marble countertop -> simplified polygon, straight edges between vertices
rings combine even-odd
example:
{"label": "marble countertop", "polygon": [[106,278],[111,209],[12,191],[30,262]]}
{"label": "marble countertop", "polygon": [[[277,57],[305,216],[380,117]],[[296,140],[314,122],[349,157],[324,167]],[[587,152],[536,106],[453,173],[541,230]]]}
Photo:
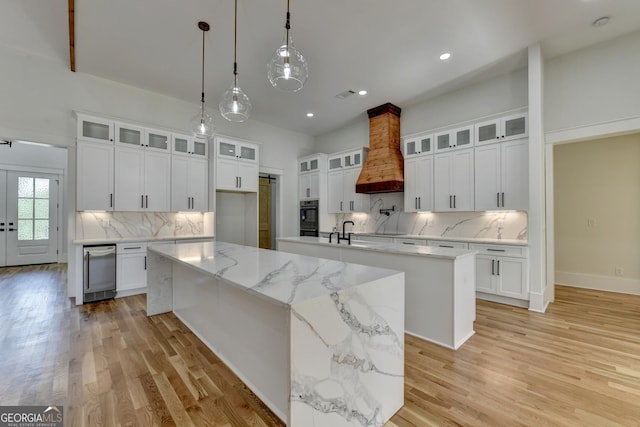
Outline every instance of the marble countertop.
{"label": "marble countertop", "polygon": [[[402,234],[365,233],[353,233],[353,236],[374,236],[378,237],[412,239],[430,240],[451,241],[485,244],[498,244],[518,246],[527,246],[528,244],[527,240],[506,239],[484,238],[460,237],[437,236]],[[319,233],[331,233],[328,231],[322,231]]]}
{"label": "marble countertop", "polygon": [[274,302],[289,306],[293,304],[364,284],[401,273],[397,271],[305,256],[221,242],[205,242],[174,244],[169,243],[151,246],[148,250],[169,258],[177,262],[214,277],[221,278],[231,284]]}
{"label": "marble countertop", "polygon": [[334,243],[329,243],[328,238],[318,237],[298,236],[294,237],[278,238],[278,241],[286,241],[309,244],[313,244],[346,249],[360,249],[390,253],[414,255],[450,259],[455,259],[466,256],[475,255],[476,251],[464,249],[433,247],[435,246],[408,245],[382,242],[375,242],[352,240],[351,245],[349,245],[345,242],[338,245],[334,238]]}
{"label": "marble countertop", "polygon": [[116,237],[110,238],[106,237],[102,238],[82,239],[73,240],[72,244],[82,245],[91,244],[108,244],[119,243],[142,242],[152,242],[173,241],[177,240],[186,241],[196,239],[213,239],[214,235],[195,235],[193,236],[174,236],[152,237],[128,237],[124,238],[120,237]]}

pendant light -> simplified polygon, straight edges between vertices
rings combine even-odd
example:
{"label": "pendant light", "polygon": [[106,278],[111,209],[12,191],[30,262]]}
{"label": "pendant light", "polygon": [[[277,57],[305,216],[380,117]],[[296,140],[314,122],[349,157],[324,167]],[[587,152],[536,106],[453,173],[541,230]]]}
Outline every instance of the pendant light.
{"label": "pendant light", "polygon": [[238,84],[237,77],[237,36],[237,9],[238,1],[235,0],[234,25],[234,55],[233,78],[232,86],[221,96],[219,104],[219,109],[222,116],[226,119],[233,122],[243,122],[249,118],[251,106],[248,96],[242,91]]}
{"label": "pendant light", "polygon": [[208,139],[212,137],[215,131],[212,118],[208,113],[205,108],[204,78],[205,48],[205,32],[209,31],[210,27],[208,23],[200,20],[197,25],[202,32],[202,68],[201,91],[200,111],[191,119],[190,128],[195,137],[202,139]]}
{"label": "pendant light", "polygon": [[275,51],[270,61],[267,65],[268,69],[268,78],[273,87],[284,91],[293,92],[299,91],[304,85],[308,77],[308,65],[306,60],[300,51],[294,46],[290,31],[291,27],[290,22],[290,1],[287,0],[287,8],[285,28],[285,38],[283,42]]}

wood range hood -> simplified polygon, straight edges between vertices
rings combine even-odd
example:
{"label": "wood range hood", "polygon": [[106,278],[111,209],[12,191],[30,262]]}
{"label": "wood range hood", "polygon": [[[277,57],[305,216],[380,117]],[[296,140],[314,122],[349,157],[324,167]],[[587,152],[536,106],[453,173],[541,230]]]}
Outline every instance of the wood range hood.
{"label": "wood range hood", "polygon": [[377,193],[404,192],[404,161],[400,146],[400,119],[401,109],[391,103],[387,103],[368,110],[369,124],[369,152],[356,183],[356,192],[371,194]]}

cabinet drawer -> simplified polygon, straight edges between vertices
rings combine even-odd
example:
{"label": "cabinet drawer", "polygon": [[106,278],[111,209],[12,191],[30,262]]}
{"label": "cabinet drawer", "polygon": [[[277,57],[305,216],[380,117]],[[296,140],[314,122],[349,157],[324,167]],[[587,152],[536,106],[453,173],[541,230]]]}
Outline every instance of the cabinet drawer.
{"label": "cabinet drawer", "polygon": [[117,243],[116,248],[117,246],[116,252],[117,254],[138,253],[146,253],[147,246],[147,242],[136,242],[132,243]]}
{"label": "cabinet drawer", "polygon": [[466,242],[453,241],[437,240],[428,240],[426,245],[430,246],[446,248],[465,249],[469,249],[469,244]]}
{"label": "cabinet drawer", "polygon": [[427,244],[427,240],[425,239],[400,238],[394,238],[394,243],[398,244],[409,245],[422,246],[426,246]]}
{"label": "cabinet drawer", "polygon": [[469,243],[469,249],[473,250],[477,250],[479,253],[484,254],[498,256],[502,256],[519,257],[523,258],[527,256],[528,247],[522,246],[497,245],[487,244],[479,244]]}
{"label": "cabinet drawer", "polygon": [[352,239],[360,241],[377,242],[387,243],[391,243],[393,242],[393,238],[389,237],[379,236],[359,235],[355,235],[351,237],[353,238]]}

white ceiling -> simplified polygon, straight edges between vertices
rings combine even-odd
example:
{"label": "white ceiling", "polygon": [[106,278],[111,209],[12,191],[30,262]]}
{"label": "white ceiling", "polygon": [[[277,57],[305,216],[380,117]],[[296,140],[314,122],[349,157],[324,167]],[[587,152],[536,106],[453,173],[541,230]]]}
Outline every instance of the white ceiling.
{"label": "white ceiling", "polygon": [[[337,128],[364,114],[368,109],[389,101],[403,108],[443,92],[526,64],[525,47],[542,41],[545,56],[551,57],[640,29],[640,0],[291,0],[292,32],[295,44],[309,60],[310,76],[307,84],[299,94],[282,93],[271,87],[266,76],[266,63],[284,35],[285,0],[239,0],[238,35],[239,84],[253,103],[252,119],[316,136]],[[75,0],[77,71],[125,83],[193,102],[195,108],[200,95],[201,34],[196,25],[199,20],[210,22],[212,29],[206,36],[206,66],[205,87],[208,109],[217,110],[218,98],[232,82],[233,44],[233,0]],[[67,0],[0,0],[0,43],[18,49],[68,62],[68,35]],[[356,90],[367,89],[370,94],[339,100],[335,95],[348,89]],[[605,14],[612,18],[606,27],[594,28],[590,23]],[[443,63],[437,58],[442,51],[451,51],[453,58]],[[311,120],[305,116],[308,111],[316,114]]]}

